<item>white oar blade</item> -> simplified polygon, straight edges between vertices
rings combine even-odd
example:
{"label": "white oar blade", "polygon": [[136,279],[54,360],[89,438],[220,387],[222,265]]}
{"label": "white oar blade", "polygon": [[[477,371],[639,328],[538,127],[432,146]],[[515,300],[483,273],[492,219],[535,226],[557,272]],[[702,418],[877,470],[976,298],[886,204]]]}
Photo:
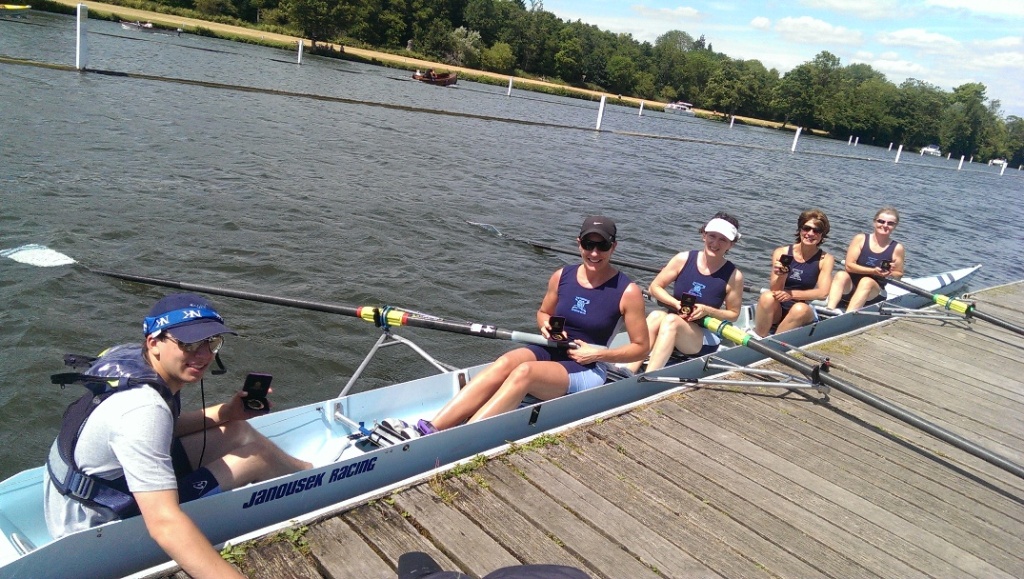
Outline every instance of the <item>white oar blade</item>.
{"label": "white oar blade", "polygon": [[15,261],[39,267],[53,267],[73,264],[77,262],[68,256],[44,246],[36,244],[32,244],[0,251],[0,256],[7,257]]}

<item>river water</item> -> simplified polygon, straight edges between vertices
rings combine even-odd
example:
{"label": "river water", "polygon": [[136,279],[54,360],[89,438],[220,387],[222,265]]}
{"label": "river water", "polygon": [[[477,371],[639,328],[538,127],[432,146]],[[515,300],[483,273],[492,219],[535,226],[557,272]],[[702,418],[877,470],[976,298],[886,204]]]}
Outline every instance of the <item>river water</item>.
{"label": "river water", "polygon": [[[743,240],[730,254],[753,286],[766,283],[770,249],[791,239],[798,211],[815,205],[827,211],[834,231],[825,247],[842,255],[849,238],[867,228],[876,208],[892,204],[903,213],[897,238],[906,243],[910,275],[983,263],[975,289],[1021,279],[1023,172],[974,165],[905,153],[897,165],[890,149],[803,136],[792,154],[793,134],[614,106],[606,107],[600,132],[594,131],[599,104],[465,82],[447,90],[415,82],[403,71],[307,56],[299,67],[294,53],[198,37],[123,30],[115,23],[89,22],[90,69],[151,76],[143,79],[0,63],[0,250],[39,243],[75,258],[80,265],[44,269],[0,259],[0,478],[42,462],[66,404],[79,394],[48,384],[66,352],[93,354],[112,344],[140,340],[139,320],[165,289],[113,280],[88,271],[93,268],[342,305],[395,305],[454,319],[490,322],[504,328],[534,331],[533,315],[551,271],[574,258],[531,249],[508,235],[571,250],[583,215],[597,212],[615,217],[621,233],[616,257],[660,267],[675,251],[699,247],[698,227],[719,209],[739,216]],[[322,400],[339,392],[379,334],[372,325],[351,318],[226,298],[213,299],[240,337],[230,338],[221,355],[231,372],[205,381],[207,401],[222,401],[252,370],[275,374],[273,401],[281,408]],[[74,20],[69,17],[34,12],[0,20],[0,56],[67,65],[74,63]],[[424,330],[399,329],[440,359],[460,366],[487,361],[509,347],[508,343]],[[427,366],[400,349],[382,351],[357,390],[424,375]],[[199,388],[186,389],[186,404],[199,404]],[[654,275],[626,270],[645,284]]]}

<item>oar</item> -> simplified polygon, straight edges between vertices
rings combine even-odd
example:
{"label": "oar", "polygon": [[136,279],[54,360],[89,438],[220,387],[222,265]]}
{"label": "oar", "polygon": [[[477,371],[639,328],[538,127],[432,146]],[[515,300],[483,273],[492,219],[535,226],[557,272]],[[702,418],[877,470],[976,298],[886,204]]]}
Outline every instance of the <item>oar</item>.
{"label": "oar", "polygon": [[[507,235],[503,233],[491,224],[467,221],[466,223],[483,228],[496,234],[496,235],[529,245],[537,249],[570,255],[579,257],[579,250],[571,250],[554,247],[529,240]],[[662,270],[656,267],[640,263],[614,258],[608,261],[612,264],[657,274]],[[750,286],[743,286],[744,292],[761,294],[762,290],[756,289]]]}
{"label": "oar", "polygon": [[934,294],[924,289],[896,278],[886,278],[886,282],[916,294],[929,298],[935,303],[949,310],[962,314],[967,318],[977,318],[1024,336],[1024,328],[986,313],[977,311],[975,303],[939,294]]}
{"label": "oar", "polygon": [[567,343],[548,340],[541,335],[512,330],[502,329],[490,324],[478,322],[458,322],[435,318],[424,318],[412,312],[387,306],[344,306],[254,293],[216,287],[94,269],[89,270],[97,274],[133,282],[229,297],[245,300],[349,316],[380,324],[384,320],[389,326],[403,326],[424,328],[474,336],[555,347],[569,347]]}
{"label": "oar", "polygon": [[[537,249],[579,257],[579,251],[559,248],[520,238],[503,233],[496,227],[487,223],[467,221],[465,223],[480,227],[497,235],[503,237],[531,246]],[[613,264],[653,273],[659,273],[662,269],[644,264],[616,259],[612,259],[609,261]]]}
{"label": "oar", "polygon": [[[491,324],[476,322],[457,322],[434,317],[425,317],[421,314],[396,308],[368,306],[355,307],[330,304],[267,295],[222,288],[95,269],[85,268],[96,274],[133,282],[229,297],[251,301],[356,317],[379,325],[383,322],[391,326],[404,326],[425,328],[467,335],[554,347],[572,347],[572,343],[551,341],[538,334],[502,329]],[[75,264],[75,259],[43,246],[31,245],[0,251],[0,255],[22,263],[44,267]]]}
{"label": "oar", "polygon": [[881,398],[828,374],[827,369],[821,365],[811,366],[786,353],[778,351],[756,340],[749,334],[727,322],[706,316],[702,321],[705,328],[735,343],[752,349],[765,356],[781,363],[802,373],[816,383],[820,383],[841,391],[939,439],[1024,479],[1024,467],[1019,465],[960,436],[911,413]]}

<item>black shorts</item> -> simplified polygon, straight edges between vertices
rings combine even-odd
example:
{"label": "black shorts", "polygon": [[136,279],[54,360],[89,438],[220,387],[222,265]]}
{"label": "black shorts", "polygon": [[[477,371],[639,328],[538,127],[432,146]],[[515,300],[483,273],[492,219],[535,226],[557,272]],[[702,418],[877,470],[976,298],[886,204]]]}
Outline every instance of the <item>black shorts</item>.
{"label": "black shorts", "polygon": [[178,485],[179,503],[187,502],[215,494],[220,492],[219,483],[211,471],[204,467],[197,469],[192,468],[184,447],[179,438],[175,437],[172,442],[171,456]]}

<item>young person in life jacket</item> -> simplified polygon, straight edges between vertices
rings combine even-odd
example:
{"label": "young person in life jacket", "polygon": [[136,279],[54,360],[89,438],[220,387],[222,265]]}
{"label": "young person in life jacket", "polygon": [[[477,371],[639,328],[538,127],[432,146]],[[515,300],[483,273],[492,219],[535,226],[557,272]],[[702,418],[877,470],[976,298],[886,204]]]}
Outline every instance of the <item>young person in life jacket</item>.
{"label": "young person in life jacket", "polygon": [[311,464],[288,455],[249,425],[246,419],[258,415],[244,405],[245,392],[240,390],[227,403],[180,413],[180,391],[187,385],[201,381],[223,343],[225,334],[234,334],[208,300],[195,294],[171,294],[156,302],[143,323],[143,345],[127,344],[108,349],[78,379],[91,390],[65,412],[61,433],[50,450],[44,494],[45,512],[49,532],[56,538],[113,520],[141,514],[151,538],[192,577],[240,577],[180,507],[179,502],[186,502],[244,485],[311,468]]}

